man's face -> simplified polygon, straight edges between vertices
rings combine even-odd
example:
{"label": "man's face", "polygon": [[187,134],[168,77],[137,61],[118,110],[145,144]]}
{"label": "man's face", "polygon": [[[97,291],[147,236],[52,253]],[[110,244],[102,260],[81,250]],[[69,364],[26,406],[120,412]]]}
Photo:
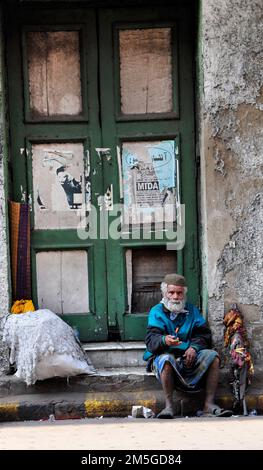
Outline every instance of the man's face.
{"label": "man's face", "polygon": [[181,286],[168,285],[166,297],[171,301],[177,303],[181,302],[184,298],[184,288],[185,287]]}
{"label": "man's face", "polygon": [[185,290],[183,286],[180,286],[168,285],[166,294],[164,299],[164,303],[167,308],[172,312],[180,312],[183,308],[184,310],[185,302]]}

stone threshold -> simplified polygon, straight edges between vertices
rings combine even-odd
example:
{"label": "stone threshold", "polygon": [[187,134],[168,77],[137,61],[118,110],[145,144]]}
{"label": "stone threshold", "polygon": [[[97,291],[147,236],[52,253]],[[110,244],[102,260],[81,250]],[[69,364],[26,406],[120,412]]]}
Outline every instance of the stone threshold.
{"label": "stone threshold", "polygon": [[113,342],[91,343],[82,343],[82,346],[85,351],[99,350],[104,351],[127,350],[130,350],[139,349],[143,351],[146,347],[144,342],[138,342],[133,341],[135,342]]}

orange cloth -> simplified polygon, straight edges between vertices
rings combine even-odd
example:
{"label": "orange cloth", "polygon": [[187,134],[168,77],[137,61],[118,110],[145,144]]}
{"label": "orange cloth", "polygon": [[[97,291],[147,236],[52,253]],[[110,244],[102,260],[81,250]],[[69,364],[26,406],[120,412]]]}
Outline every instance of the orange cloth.
{"label": "orange cloth", "polygon": [[23,300],[18,300],[14,302],[11,309],[11,313],[17,314],[24,313],[30,311],[35,311],[35,309],[32,300],[25,300],[21,299]]}

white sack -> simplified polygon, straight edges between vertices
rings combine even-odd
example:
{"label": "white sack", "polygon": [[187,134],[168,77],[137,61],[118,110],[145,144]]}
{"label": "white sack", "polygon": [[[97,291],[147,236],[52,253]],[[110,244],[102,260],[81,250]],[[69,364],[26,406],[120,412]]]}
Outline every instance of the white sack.
{"label": "white sack", "polygon": [[28,385],[32,385],[37,381],[56,376],[63,377],[72,376],[80,374],[94,374],[95,370],[89,362],[75,336],[73,329],[68,325],[58,316],[49,310],[45,309],[41,309],[34,312],[29,312],[22,314],[11,314],[6,319],[3,331],[3,341],[7,344],[10,349],[10,364],[15,363],[17,368],[16,376],[25,381]]}

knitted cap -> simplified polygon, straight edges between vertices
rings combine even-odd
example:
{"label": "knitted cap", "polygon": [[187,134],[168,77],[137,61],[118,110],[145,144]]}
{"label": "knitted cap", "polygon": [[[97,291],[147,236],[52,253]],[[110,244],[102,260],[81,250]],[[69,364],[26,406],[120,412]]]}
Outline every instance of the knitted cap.
{"label": "knitted cap", "polygon": [[163,282],[167,284],[167,285],[184,286],[185,288],[186,284],[186,281],[184,277],[184,276],[174,273],[172,274],[167,274],[164,278]]}

